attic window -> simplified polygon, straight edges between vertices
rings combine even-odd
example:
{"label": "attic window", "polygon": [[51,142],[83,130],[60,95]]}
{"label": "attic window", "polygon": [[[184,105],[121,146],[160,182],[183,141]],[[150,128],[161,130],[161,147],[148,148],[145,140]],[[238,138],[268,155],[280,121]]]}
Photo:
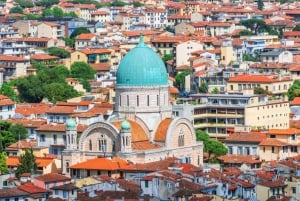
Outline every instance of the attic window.
{"label": "attic window", "polygon": [[276,138],[276,135],[270,135],[270,138]]}

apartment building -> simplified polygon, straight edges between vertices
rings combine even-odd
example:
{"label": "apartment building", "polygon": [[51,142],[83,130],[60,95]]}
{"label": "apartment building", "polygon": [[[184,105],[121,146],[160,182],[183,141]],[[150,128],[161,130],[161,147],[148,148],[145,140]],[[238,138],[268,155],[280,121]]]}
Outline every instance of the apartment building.
{"label": "apartment building", "polygon": [[174,112],[173,111],[174,116],[183,116],[193,121],[194,127],[205,131],[212,137],[223,138],[227,137],[227,130],[233,130],[237,127],[243,126],[252,128],[271,129],[285,129],[289,128],[289,116],[290,110],[288,101],[284,99],[270,101],[267,96],[261,95],[248,95],[226,94],[193,94],[188,98],[182,99],[178,99],[173,106]]}

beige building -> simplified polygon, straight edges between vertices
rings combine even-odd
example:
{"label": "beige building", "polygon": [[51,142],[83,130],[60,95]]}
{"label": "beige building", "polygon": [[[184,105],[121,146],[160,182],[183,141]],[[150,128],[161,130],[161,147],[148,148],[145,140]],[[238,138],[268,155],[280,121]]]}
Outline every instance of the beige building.
{"label": "beige building", "polygon": [[235,52],[232,45],[232,41],[230,40],[226,40],[228,41],[223,41],[220,49],[221,51],[221,59],[220,63],[226,66],[228,66],[232,64],[232,62],[236,61],[237,59]]}
{"label": "beige building", "polygon": [[115,21],[120,22],[122,23],[121,28],[121,30],[126,31],[130,30],[132,26],[140,24],[145,24],[146,22],[146,16],[144,14],[138,13],[120,13],[115,17]]}
{"label": "beige building", "polygon": [[262,40],[264,41],[266,45],[279,44],[280,44],[280,40],[277,35],[270,35],[264,34],[266,35],[262,35],[248,36],[241,36],[240,38],[243,40]]}
{"label": "beige building", "polygon": [[105,11],[104,11],[98,10],[100,11],[96,11],[91,14],[91,17],[93,21],[97,22],[106,23],[104,22],[109,22],[110,20],[110,16],[109,12]]}
{"label": "beige building", "polygon": [[186,118],[172,117],[172,107],[169,102],[170,98],[167,72],[164,64],[160,57],[150,48],[145,44],[141,35],[139,44],[125,55],[118,68],[116,84],[115,89],[116,93],[115,98],[114,113],[109,117],[107,121],[100,121],[90,125],[84,131],[77,142],[76,120],[70,119],[66,121],[66,148],[62,154],[63,173],[70,174],[77,177],[77,172],[70,172],[69,167],[73,168],[84,161],[94,159],[98,157],[106,158],[116,156],[137,163],[143,163],[157,161],[169,157],[176,157],[185,163],[189,163],[199,166],[203,164],[203,143],[197,141],[194,129],[190,120]]}
{"label": "beige building", "polygon": [[189,65],[190,65],[190,61],[189,60],[192,55],[192,51],[193,52],[200,50],[203,50],[203,46],[204,46],[202,43],[190,40],[188,41],[182,42],[177,44],[175,48],[176,48],[176,54],[174,54],[176,61],[176,66]]}
{"label": "beige building", "polygon": [[292,84],[293,80],[287,77],[281,77],[281,75],[274,76],[274,75],[267,76],[265,75],[251,75],[247,74],[249,75],[239,75],[232,77],[230,77],[227,83],[227,92],[230,93],[242,93],[246,92],[250,90],[254,90],[255,88],[259,87],[265,90],[265,91],[274,95],[284,95]]}
{"label": "beige building", "polygon": [[206,131],[211,137],[222,138],[226,138],[228,130],[233,130],[237,127],[246,126],[246,127],[272,129],[272,128],[285,129],[289,128],[289,112],[290,114],[289,102],[286,100],[269,101],[266,96],[254,95],[212,94],[193,94],[187,99],[178,99],[173,107],[173,114],[176,116],[182,116],[191,119],[194,123],[194,128]]}
{"label": "beige building", "polygon": [[37,25],[37,37],[44,37],[56,39],[59,39],[63,37],[63,31],[61,29],[60,24],[49,22],[41,22],[41,23]]}

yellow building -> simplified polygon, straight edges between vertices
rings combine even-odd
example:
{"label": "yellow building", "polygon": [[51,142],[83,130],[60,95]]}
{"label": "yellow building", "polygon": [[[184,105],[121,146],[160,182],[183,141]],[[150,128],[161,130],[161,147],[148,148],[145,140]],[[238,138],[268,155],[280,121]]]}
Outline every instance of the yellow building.
{"label": "yellow building", "polygon": [[266,161],[279,160],[283,160],[289,157],[297,156],[298,154],[298,149],[300,137],[300,130],[293,128],[289,128],[291,129],[272,129],[268,131],[267,135],[267,139],[263,140],[259,145],[260,146],[260,150],[259,154],[261,160]]}
{"label": "yellow building", "polygon": [[286,77],[282,79],[279,75],[277,76],[255,75],[251,75],[247,74],[249,75],[239,75],[232,77],[230,77],[227,83],[227,92],[230,93],[242,93],[249,92],[249,90],[253,90],[258,87],[259,87],[265,90],[265,91],[274,95],[284,95],[288,90],[291,85],[292,85],[293,81],[292,79]]}

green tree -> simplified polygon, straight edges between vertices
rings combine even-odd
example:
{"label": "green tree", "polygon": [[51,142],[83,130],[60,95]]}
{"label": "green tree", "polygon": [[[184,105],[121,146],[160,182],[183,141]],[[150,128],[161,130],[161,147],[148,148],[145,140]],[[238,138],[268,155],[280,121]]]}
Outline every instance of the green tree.
{"label": "green tree", "polygon": [[91,90],[91,87],[90,82],[86,79],[79,79],[80,84],[82,84],[83,88],[88,92],[92,91]]}
{"label": "green tree", "polygon": [[290,101],[294,99],[295,97],[299,97],[300,95],[300,80],[295,80],[293,83],[293,84],[288,90],[287,94],[288,98]]}
{"label": "green tree", "polygon": [[144,4],[140,2],[134,2],[132,3],[134,7],[142,7]]}
{"label": "green tree", "polygon": [[30,75],[26,78],[21,78],[18,80],[17,87],[19,94],[19,98],[23,101],[31,103],[37,103],[41,102],[45,95],[43,88],[43,83],[39,80],[37,76],[33,75]]}
{"label": "green tree", "polygon": [[27,20],[41,20],[42,16],[43,15],[35,14],[30,14],[32,13],[26,15],[26,17]]}
{"label": "green tree", "polygon": [[71,76],[74,78],[91,79],[93,79],[96,72],[90,65],[84,62],[74,62],[71,66]]}
{"label": "green tree", "polygon": [[239,34],[239,36],[250,36],[254,34],[250,31],[248,30],[242,30]]}
{"label": "green tree", "polygon": [[71,86],[63,83],[54,82],[54,83],[47,84],[44,88],[46,96],[50,102],[55,103],[58,101],[65,101],[71,97],[75,97],[79,95],[77,91]]}
{"label": "green tree", "polygon": [[53,5],[57,5],[59,2],[59,0],[41,0],[37,2],[36,5],[39,6],[43,6],[47,8],[51,7]]}
{"label": "green tree", "polygon": [[163,61],[166,62],[173,59],[175,57],[171,54],[166,54],[164,55],[163,56]]}
{"label": "green tree", "polygon": [[244,55],[243,53],[243,61],[249,61],[258,62],[258,59],[255,57],[251,55],[245,53]]}
{"label": "green tree", "polygon": [[70,77],[70,72],[67,67],[60,65],[61,66],[57,66],[53,68],[53,71],[57,71],[55,72],[57,73],[65,78]]}
{"label": "green tree", "polygon": [[111,4],[111,6],[122,7],[128,4],[125,3],[125,2],[117,0],[113,1]]}
{"label": "green tree", "polygon": [[218,88],[216,87],[210,92],[213,94],[218,94],[220,92]]}
{"label": "green tree", "polygon": [[26,149],[24,154],[20,156],[20,163],[15,173],[16,177],[19,178],[24,173],[36,173],[37,171],[37,164],[34,156],[33,151],[31,148],[30,150]]}
{"label": "green tree", "polygon": [[5,152],[1,152],[0,155],[0,175],[6,174],[9,173],[9,168],[7,167],[6,160],[6,154]]}
{"label": "green tree", "polygon": [[0,94],[2,94],[8,97],[12,100],[18,102],[19,102],[19,99],[13,88],[13,87],[10,83],[6,82],[2,82],[4,83],[2,84],[0,90]]}
{"label": "green tree", "polygon": [[190,74],[190,70],[188,69],[186,70],[185,70],[182,72],[177,73],[175,77],[175,84],[177,87],[178,88],[181,90],[185,89],[185,77]]}
{"label": "green tree", "polygon": [[31,1],[23,0],[15,0],[15,2],[19,4],[20,7],[25,8],[30,8],[34,7],[34,5]]}
{"label": "green tree", "polygon": [[257,2],[257,6],[259,10],[263,10],[264,6],[264,2],[262,0],[258,0]]}
{"label": "green tree", "polygon": [[77,37],[79,35],[83,33],[90,33],[89,29],[88,29],[84,27],[80,27],[76,29],[71,33],[70,38],[73,39]]}
{"label": "green tree", "polygon": [[300,31],[300,24],[297,24],[293,29],[293,31]]}
{"label": "green tree", "polygon": [[64,13],[62,9],[58,7],[53,7],[52,10],[53,16],[56,18],[60,18],[64,17]]}
{"label": "green tree", "polygon": [[208,157],[210,160],[215,159],[220,156],[223,155],[225,155],[227,152],[228,151],[226,147],[220,142],[209,138],[209,135],[205,132],[201,130],[196,130],[196,137],[198,141],[202,141],[204,145],[204,152],[208,153]]}
{"label": "green tree", "polygon": [[48,9],[44,9],[42,12],[42,16],[46,17],[49,16],[53,16],[53,10],[49,8]]}
{"label": "green tree", "polygon": [[266,90],[261,87],[257,87],[255,88],[254,89],[254,94],[260,94],[271,95],[271,93],[270,92]]}
{"label": "green tree", "polygon": [[255,35],[257,35],[259,33],[268,32],[268,34],[271,29],[271,27],[270,26],[266,24],[264,20],[258,19],[253,18],[253,19],[244,20],[239,23],[244,26],[249,29],[250,29],[251,32]]}
{"label": "green tree", "polygon": [[67,50],[57,47],[49,47],[51,48],[47,48],[46,51],[51,55],[56,56],[62,58],[69,58],[70,56],[70,52],[67,51]]}
{"label": "green tree", "polygon": [[66,46],[73,48],[74,48],[75,44],[75,40],[76,39],[72,38],[63,37],[63,39],[62,37],[63,41],[65,41]]}
{"label": "green tree", "polygon": [[201,83],[199,87],[199,93],[207,93],[208,89],[207,83]]}
{"label": "green tree", "polygon": [[19,124],[15,124],[15,125],[9,122],[5,121],[1,121],[0,124],[0,152],[2,152],[5,148],[5,147],[9,146],[14,143],[18,141],[19,139],[22,140],[26,139],[28,136],[28,134],[26,128]]}
{"label": "green tree", "polygon": [[19,6],[15,6],[11,8],[9,12],[11,14],[15,13],[19,14],[23,14],[23,9]]}

